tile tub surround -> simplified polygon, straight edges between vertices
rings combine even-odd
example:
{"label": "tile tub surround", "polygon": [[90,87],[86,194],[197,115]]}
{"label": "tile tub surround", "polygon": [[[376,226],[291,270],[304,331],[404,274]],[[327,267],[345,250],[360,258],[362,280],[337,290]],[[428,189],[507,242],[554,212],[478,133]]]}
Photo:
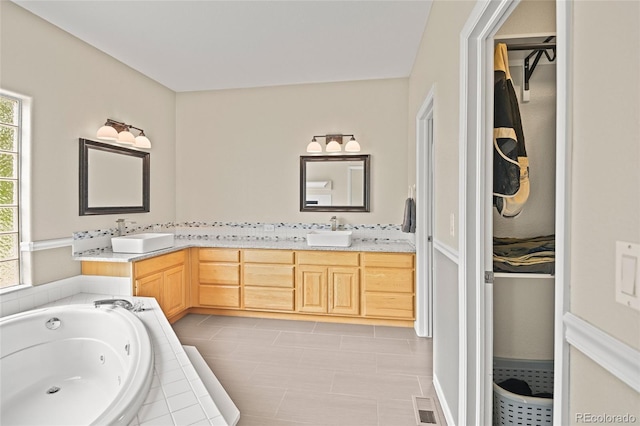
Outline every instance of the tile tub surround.
{"label": "tile tub surround", "polygon": [[[155,425],[228,425],[214,402],[185,352],[180,342],[154,299],[148,298],[128,297],[119,295],[115,297],[127,299],[133,302],[141,301],[146,309],[136,314],[144,323],[152,339],[154,352],[154,372],[150,392],[130,426]],[[113,298],[113,294],[102,294],[78,292],[39,306],[34,306],[25,310],[42,307],[72,304],[89,303],[99,299]],[[58,286],[66,288],[60,294],[82,289],[83,283],[59,283]]]}
{"label": "tile tub surround", "polygon": [[[330,224],[308,223],[272,223],[250,222],[186,222],[177,223],[156,224],[127,228],[127,234],[146,232],[175,232],[176,242],[186,248],[190,242],[204,247],[206,242],[212,244],[206,246],[254,248],[313,249],[306,245],[306,234],[312,230],[330,230]],[[395,246],[401,247],[397,251],[415,251],[415,235],[401,232],[401,225],[390,224],[358,225],[343,224],[338,227],[339,230],[349,230],[353,232],[354,245],[370,245],[372,251],[386,251],[382,247],[387,246],[390,251],[396,251]],[[77,232],[73,234],[73,256],[94,255],[103,252],[111,252],[111,237],[117,236],[117,228],[113,229]]]}
{"label": "tile tub surround", "polygon": [[92,276],[78,275],[73,277],[37,286],[21,286],[7,289],[0,294],[0,317],[6,316],[32,309],[80,293],[108,294],[115,297],[132,296],[131,279],[127,278]]}

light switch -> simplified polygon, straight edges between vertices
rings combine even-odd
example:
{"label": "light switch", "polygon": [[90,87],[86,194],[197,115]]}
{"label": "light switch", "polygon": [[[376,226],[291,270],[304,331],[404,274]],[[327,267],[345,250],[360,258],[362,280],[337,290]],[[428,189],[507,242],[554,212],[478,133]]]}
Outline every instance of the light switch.
{"label": "light switch", "polygon": [[627,295],[634,296],[636,291],[636,282],[637,278],[636,274],[638,259],[634,257],[626,255],[622,255],[621,262],[621,291]]}
{"label": "light switch", "polygon": [[618,241],[616,243],[616,262],[615,266],[616,270],[615,284],[616,288],[616,301],[634,309],[640,310],[640,285],[638,281],[640,280],[640,244]]}

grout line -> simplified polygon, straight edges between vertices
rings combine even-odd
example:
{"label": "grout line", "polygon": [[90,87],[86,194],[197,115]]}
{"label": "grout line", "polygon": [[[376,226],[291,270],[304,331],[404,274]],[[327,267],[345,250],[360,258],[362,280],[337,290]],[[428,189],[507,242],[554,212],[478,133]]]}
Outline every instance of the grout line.
{"label": "grout line", "polygon": [[279,403],[278,404],[274,414],[273,419],[276,420],[278,415],[278,413],[287,393],[289,391],[288,387],[283,394]]}

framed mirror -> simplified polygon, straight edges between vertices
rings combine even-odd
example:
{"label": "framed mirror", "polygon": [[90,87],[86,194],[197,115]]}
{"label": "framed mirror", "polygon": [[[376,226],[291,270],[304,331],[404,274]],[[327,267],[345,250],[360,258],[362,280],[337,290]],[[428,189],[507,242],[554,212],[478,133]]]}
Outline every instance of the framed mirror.
{"label": "framed mirror", "polygon": [[320,155],[318,156],[300,156],[300,211],[333,212],[370,212],[370,155]]}
{"label": "framed mirror", "polygon": [[96,215],[130,213],[142,213],[150,211],[150,153],[80,138],[79,176],[79,215]]}

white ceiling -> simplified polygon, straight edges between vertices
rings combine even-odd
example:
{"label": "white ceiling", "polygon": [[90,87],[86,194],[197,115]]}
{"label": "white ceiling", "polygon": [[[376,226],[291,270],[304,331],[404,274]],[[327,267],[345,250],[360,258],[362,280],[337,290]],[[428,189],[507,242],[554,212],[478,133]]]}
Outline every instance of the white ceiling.
{"label": "white ceiling", "polygon": [[407,77],[410,73],[429,13],[431,0],[345,1],[268,1],[161,0],[115,1],[75,0],[70,1],[50,0],[41,1],[12,0],[17,4],[177,92],[325,82]]}

